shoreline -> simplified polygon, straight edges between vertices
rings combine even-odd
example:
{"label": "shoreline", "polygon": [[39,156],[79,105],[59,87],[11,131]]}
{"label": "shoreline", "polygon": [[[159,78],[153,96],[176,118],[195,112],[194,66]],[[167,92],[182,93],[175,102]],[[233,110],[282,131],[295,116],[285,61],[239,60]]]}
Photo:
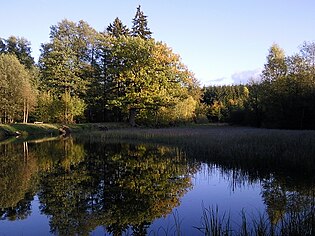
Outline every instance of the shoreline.
{"label": "shoreline", "polygon": [[[25,138],[31,136],[56,136],[60,134],[60,130],[65,126],[63,124],[37,123],[17,123],[15,124],[0,124],[0,141],[4,141],[11,138],[16,137],[21,137]],[[109,123],[94,123],[72,124],[66,125],[71,131],[71,133],[79,133],[97,131],[106,131],[110,129],[120,129],[129,127],[129,125],[125,123],[114,123],[107,122]]]}

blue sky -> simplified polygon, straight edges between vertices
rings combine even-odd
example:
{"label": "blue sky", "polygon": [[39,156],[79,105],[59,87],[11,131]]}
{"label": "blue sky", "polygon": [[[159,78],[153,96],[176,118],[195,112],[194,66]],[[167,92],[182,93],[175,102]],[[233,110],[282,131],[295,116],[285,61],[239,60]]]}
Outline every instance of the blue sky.
{"label": "blue sky", "polygon": [[82,19],[99,31],[103,31],[117,16],[130,28],[138,4],[148,17],[148,25],[153,33],[153,37],[166,43],[173,51],[181,56],[182,60],[195,75],[202,85],[219,84],[227,84],[243,82],[253,75],[257,75],[263,67],[270,46],[275,42],[284,49],[287,55],[291,55],[297,52],[300,45],[305,41],[315,41],[315,0],[309,0],[185,0],[35,0],[2,0],[0,6],[1,10],[0,19],[0,38],[7,38],[11,35],[27,38],[32,43],[33,55],[37,61],[41,43],[48,42],[49,38],[50,27],[63,19],[68,19],[76,22]]}

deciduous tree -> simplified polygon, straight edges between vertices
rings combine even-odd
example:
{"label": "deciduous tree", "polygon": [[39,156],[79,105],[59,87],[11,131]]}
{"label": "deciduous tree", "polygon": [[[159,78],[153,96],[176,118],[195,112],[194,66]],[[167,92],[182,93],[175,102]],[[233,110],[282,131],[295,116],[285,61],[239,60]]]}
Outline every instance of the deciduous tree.
{"label": "deciduous tree", "polygon": [[127,109],[129,113],[129,123],[134,126],[137,113],[140,109],[149,109],[158,110],[158,107],[176,105],[176,98],[187,98],[188,94],[187,90],[192,81],[192,76],[181,62],[179,56],[173,53],[165,44],[152,40],[146,40],[139,37],[121,37],[117,39],[112,38],[111,51],[113,58],[114,64],[110,64],[108,69],[112,71],[113,81],[110,90],[113,96],[108,104],[113,107],[119,107],[123,109]]}
{"label": "deciduous tree", "polygon": [[0,122],[6,123],[15,121],[16,120],[21,120],[27,122],[29,111],[35,104],[35,92],[30,82],[30,76],[28,72],[25,68],[14,55],[6,54],[0,54],[0,108],[1,118]]}
{"label": "deciduous tree", "polygon": [[[74,116],[78,115],[78,111],[83,112],[81,108],[86,106],[81,106],[84,101],[85,95],[87,91],[95,72],[93,66],[95,62],[95,42],[97,33],[86,22],[82,21],[75,23],[64,19],[63,21],[54,26],[51,27],[50,37],[51,41],[45,45],[43,43],[39,63],[41,71],[41,85],[43,91],[48,91],[61,101],[63,97],[70,96],[72,100],[76,100],[80,99],[80,107],[76,112],[72,109],[66,109],[68,106],[62,106],[67,110],[63,110],[60,114],[60,117],[74,117]],[[64,114],[70,111],[74,112],[76,114]],[[64,120],[63,118],[59,120]]]}

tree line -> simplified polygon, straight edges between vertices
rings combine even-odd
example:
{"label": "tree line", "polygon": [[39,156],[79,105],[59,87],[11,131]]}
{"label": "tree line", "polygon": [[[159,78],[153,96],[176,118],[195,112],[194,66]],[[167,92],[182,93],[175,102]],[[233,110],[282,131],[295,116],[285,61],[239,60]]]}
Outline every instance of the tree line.
{"label": "tree line", "polygon": [[164,126],[174,125],[185,122],[224,122],[261,127],[307,129],[315,129],[315,42],[305,42],[300,48],[300,52],[292,56],[286,56],[283,50],[277,44],[271,45],[266,63],[258,81],[252,81],[243,85],[208,86],[201,89],[195,77],[182,62],[179,55],[175,54],[166,44],[155,40],[149,27],[147,19],[139,5],[130,30],[118,17],[102,32],[98,32],[85,21],[73,22],[65,19],[50,28],[50,41],[41,45],[41,53],[37,64],[31,54],[31,43],[24,38],[12,36],[7,39],[0,39],[0,123],[37,121],[69,123],[76,122],[91,122],[128,121],[131,125]]}
{"label": "tree line", "polygon": [[128,121],[133,126],[137,123],[149,125],[164,125],[193,119],[195,106],[201,100],[197,82],[193,75],[181,61],[180,57],[176,54],[164,43],[155,40],[147,24],[147,18],[139,5],[130,30],[118,17],[108,26],[104,32],[98,32],[84,21],[74,22],[65,19],[50,28],[50,41],[41,45],[41,52],[37,65],[31,55],[30,42],[23,38],[12,37],[0,40],[1,80],[0,123],[8,123],[18,121],[38,120],[46,122],[60,122],[64,123],[83,122]]}
{"label": "tree line", "polygon": [[286,56],[283,49],[276,44],[271,45],[267,57],[267,61],[261,74],[259,80],[253,80],[245,85],[210,86],[203,89],[203,101],[207,106],[206,113],[210,121],[227,122],[236,124],[249,125],[260,127],[291,129],[315,129],[315,42],[305,42],[300,48],[300,52],[290,56]]}

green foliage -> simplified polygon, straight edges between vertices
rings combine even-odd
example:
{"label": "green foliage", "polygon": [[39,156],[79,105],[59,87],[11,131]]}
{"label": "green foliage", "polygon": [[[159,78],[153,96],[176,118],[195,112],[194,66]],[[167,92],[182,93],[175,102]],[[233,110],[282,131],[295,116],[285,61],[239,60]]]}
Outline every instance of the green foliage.
{"label": "green foliage", "polygon": [[69,92],[62,94],[60,99],[59,99],[47,92],[42,92],[39,97],[38,104],[36,111],[36,118],[41,121],[48,122],[52,122],[73,123],[76,119],[80,119],[83,116],[86,105],[83,100],[76,96],[71,96]]}
{"label": "green foliage", "polygon": [[[64,20],[56,25],[51,27],[50,42],[42,45],[42,50],[39,62],[41,77],[40,83],[41,93],[50,93],[49,97],[45,96],[39,101],[40,104],[36,115],[46,120],[57,120],[67,122],[73,122],[79,115],[83,120],[83,114],[91,121],[125,121],[129,120],[130,124],[135,125],[138,113],[144,111],[150,114],[149,110],[153,110],[153,115],[161,107],[173,106],[192,95],[195,101],[199,100],[198,86],[192,75],[180,61],[179,56],[174,54],[171,49],[164,44],[151,39],[151,33],[147,27],[147,20],[139,6],[133,22],[134,24],[131,37],[127,27],[117,18],[107,28],[107,33],[98,33],[84,22],[75,23],[68,20]],[[47,117],[49,106],[52,110],[51,117]],[[70,101],[71,99],[77,104],[72,106]],[[69,103],[74,109],[69,108]],[[50,98],[57,101],[51,101]]]}
{"label": "green foliage", "polygon": [[[28,82],[23,85],[23,96],[15,96],[21,101],[15,101],[2,96],[0,103],[5,105],[1,108],[5,120],[0,122],[12,122],[17,119],[27,123],[30,112],[32,120],[41,120],[47,122],[76,122],[86,120],[93,122],[106,121],[128,121],[134,126],[140,111],[142,123],[156,123],[159,108],[170,111],[177,106],[177,109],[184,110],[181,106],[190,95],[197,103],[200,98],[199,86],[194,77],[181,62],[179,56],[174,54],[168,46],[151,38],[152,33],[147,26],[147,18],[139,6],[134,17],[132,31],[125,26],[118,17],[107,28],[105,32],[99,33],[82,20],[77,23],[65,19],[50,28],[50,41],[42,45],[41,53],[37,68],[31,55],[30,43],[25,39],[12,36],[7,40],[0,39],[0,54],[13,54],[28,70]],[[12,106],[18,107],[23,102],[23,115],[17,115],[15,108],[8,114],[7,109]],[[181,114],[185,116],[176,120],[190,120],[194,112],[191,108],[189,116],[185,113],[176,114],[177,118]],[[195,102],[191,102],[189,108],[196,106]],[[36,109],[34,108],[38,101]]]}
{"label": "green foliage", "polygon": [[245,86],[241,85],[225,86],[210,86],[204,89],[203,102],[208,105],[208,117],[210,121],[220,121],[243,124],[276,128],[297,129],[315,129],[315,108],[314,103],[315,95],[315,61],[314,57],[315,51],[315,43],[304,43],[301,47],[300,53],[292,56],[285,56],[284,52],[279,46],[275,44],[271,46],[264,69],[259,82],[251,82]]}
{"label": "green foliage", "polygon": [[280,48],[277,44],[273,44],[269,50],[269,53],[267,57],[267,62],[264,66],[264,69],[262,73],[263,80],[264,80],[270,83],[280,78],[286,74],[286,70],[287,70],[285,62],[285,55],[283,49]]}
{"label": "green foliage", "polygon": [[188,88],[193,83],[192,76],[186,68],[182,64],[179,57],[172,52],[165,44],[152,40],[145,40],[139,37],[121,37],[117,38],[107,38],[111,43],[108,49],[110,53],[107,58],[110,62],[107,68],[110,81],[107,81],[105,91],[111,91],[110,96],[106,95],[107,102],[107,106],[111,108],[117,107],[122,110],[129,111],[129,122],[134,125],[137,112],[141,110],[152,110],[156,111],[161,107],[175,106],[180,101],[187,98],[189,93]]}
{"label": "green foliage", "polygon": [[55,119],[57,116],[57,108],[56,101],[52,94],[48,92],[40,92],[38,97],[38,101],[37,106],[35,112],[35,116],[36,120],[46,122],[53,122],[57,121]]}
{"label": "green foliage", "polygon": [[[139,6],[133,19],[131,33],[118,17],[107,28],[106,32],[99,33],[82,20],[77,23],[68,20],[64,20],[56,25],[51,26],[50,42],[43,44],[39,61],[39,69],[35,66],[31,51],[30,43],[24,38],[12,36],[7,39],[0,39],[0,55],[15,56],[21,65],[16,67],[16,61],[9,59],[7,68],[2,64],[0,86],[0,122],[4,123],[18,121],[28,122],[28,118],[49,121],[75,122],[86,120],[94,122],[105,121],[128,121],[133,127],[136,123],[151,125],[163,125],[184,122],[192,119],[196,122],[204,121],[206,116],[210,122],[225,122],[277,128],[315,129],[315,108],[314,103],[315,95],[315,42],[305,42],[300,48],[300,52],[292,56],[286,56],[283,50],[276,44],[271,45],[260,81],[245,85],[207,86],[201,94],[198,82],[182,63],[178,55],[174,54],[168,46],[151,38],[152,33],[148,27],[147,18]],[[13,84],[23,84],[18,87]],[[189,112],[185,112],[186,107]]]}
{"label": "green foliage", "polygon": [[31,50],[30,43],[25,38],[21,38],[13,36],[11,36],[6,40],[1,40],[0,50],[0,54],[3,53],[15,56],[18,60],[25,68],[24,68],[27,72],[27,78],[24,79],[30,82],[28,82],[23,84],[23,118],[19,118],[25,123],[29,122],[28,121],[29,115],[30,112],[34,111],[34,106],[36,105],[36,101],[38,81],[38,76],[37,69],[35,65],[34,59],[31,55]]}
{"label": "green foliage", "polygon": [[23,113],[24,115],[24,122],[27,115],[27,111],[35,105],[35,93],[34,89],[31,84],[30,79],[31,77],[28,72],[25,68],[14,55],[6,54],[0,54],[0,123],[11,123],[17,120],[23,121]]}
{"label": "green foliage", "polygon": [[60,110],[59,111],[60,114],[58,116],[60,120],[61,121],[65,123],[73,123],[75,119],[83,116],[86,106],[83,100],[76,96],[71,96],[70,93],[66,93],[62,95],[58,106]]}
{"label": "green foliage", "polygon": [[42,76],[41,81],[41,85],[46,91],[50,91],[55,95],[60,96],[67,91],[74,95],[79,96],[85,94],[89,82],[88,77],[90,65],[89,51],[93,45],[93,39],[95,32],[88,24],[83,21],[81,21],[77,24],[67,20],[64,20],[57,25],[52,26],[50,36],[51,42],[42,45],[41,55],[39,61]]}
{"label": "green foliage", "polygon": [[204,88],[203,101],[208,107],[208,111],[207,113],[208,119],[212,122],[238,122],[239,117],[237,119],[238,114],[244,107],[245,103],[248,99],[250,92],[247,86],[241,85],[231,85],[227,86],[211,86]]}
{"label": "green foliage", "polygon": [[6,40],[0,41],[0,53],[6,53],[15,55],[18,59],[20,63],[26,67],[29,70],[33,69],[35,64],[34,59],[31,55],[31,46],[30,48],[31,43],[24,38],[14,37],[16,36],[11,36]]}
{"label": "green foliage", "polygon": [[[300,54],[286,57],[281,53],[281,57],[279,58],[268,56],[262,78],[261,87],[262,91],[261,96],[262,110],[264,114],[264,125],[271,127],[302,129],[315,127],[314,118],[315,117],[314,96],[315,88],[314,84],[315,79],[314,74],[313,54],[308,52],[312,52],[314,50],[314,45],[305,43],[302,48]],[[273,52],[274,48],[271,48],[270,55],[277,54]],[[272,73],[269,71],[277,71],[277,73]]]}
{"label": "green foliage", "polygon": [[[92,65],[94,60],[94,49],[97,32],[85,22],[81,21],[77,24],[67,20],[64,20],[55,26],[52,26],[50,36],[51,42],[46,44],[42,45],[42,51],[39,62],[41,73],[41,91],[50,93],[53,99],[57,99],[58,109],[62,109],[62,111],[55,111],[54,117],[49,118],[67,122],[74,122],[74,117],[82,115],[85,108],[84,101],[88,87],[94,74],[94,69]],[[55,103],[48,106],[56,107]]]}
{"label": "green foliage", "polygon": [[141,124],[145,124],[149,126],[163,127],[168,126],[173,126],[181,124],[192,123],[195,118],[195,112],[197,103],[191,95],[186,98],[178,101],[175,105],[171,106],[161,106],[158,110],[148,111],[141,111],[139,121]]}
{"label": "green foliage", "polygon": [[195,123],[199,124],[208,123],[209,121],[207,117],[208,110],[207,105],[201,102],[202,101],[197,101],[196,104],[195,115],[194,119]]}

